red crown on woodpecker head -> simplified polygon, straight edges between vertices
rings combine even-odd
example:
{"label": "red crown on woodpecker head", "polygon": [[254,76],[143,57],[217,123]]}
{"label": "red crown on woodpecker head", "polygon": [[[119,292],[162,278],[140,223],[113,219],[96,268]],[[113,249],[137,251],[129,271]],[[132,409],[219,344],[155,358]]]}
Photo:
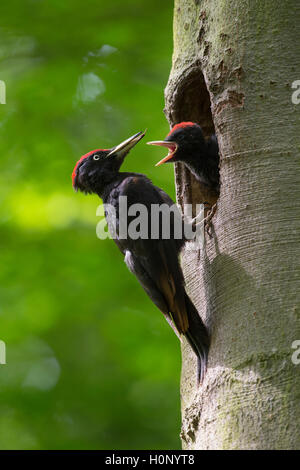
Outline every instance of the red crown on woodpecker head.
{"label": "red crown on woodpecker head", "polygon": [[196,125],[196,123],[190,122],[182,122],[180,123],[179,123],[174,126],[173,127],[167,136],[167,137],[171,135],[173,132],[182,128],[191,127]]}
{"label": "red crown on woodpecker head", "polygon": [[72,175],[72,180],[73,184],[74,184],[76,173],[77,168],[80,162],[85,159],[87,158],[95,152],[97,151],[101,151],[99,149],[95,149],[95,150],[89,152],[81,157],[77,162],[73,170]]}

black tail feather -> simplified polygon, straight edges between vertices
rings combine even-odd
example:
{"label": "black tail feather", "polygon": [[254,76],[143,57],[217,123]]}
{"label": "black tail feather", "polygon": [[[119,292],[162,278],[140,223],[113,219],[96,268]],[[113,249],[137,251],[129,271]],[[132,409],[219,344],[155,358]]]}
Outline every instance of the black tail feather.
{"label": "black tail feather", "polygon": [[189,327],[185,335],[190,345],[194,351],[197,357],[197,372],[198,384],[202,384],[205,374],[207,365],[208,353],[209,349],[210,341],[209,335],[207,329],[194,305],[186,293],[185,299],[189,322]]}

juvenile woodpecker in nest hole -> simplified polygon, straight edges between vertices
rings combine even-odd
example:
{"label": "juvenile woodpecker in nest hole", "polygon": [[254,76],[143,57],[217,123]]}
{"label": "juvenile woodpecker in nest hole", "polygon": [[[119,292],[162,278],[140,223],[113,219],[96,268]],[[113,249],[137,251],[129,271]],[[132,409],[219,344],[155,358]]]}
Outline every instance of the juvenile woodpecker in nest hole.
{"label": "juvenile woodpecker in nest hole", "polygon": [[166,163],[182,162],[193,174],[201,186],[205,195],[205,201],[211,207],[211,211],[205,222],[209,222],[215,211],[218,197],[220,192],[219,169],[219,149],[217,139],[215,135],[206,140],[203,135],[202,129],[198,124],[191,122],[181,122],[173,127],[165,139],[161,141],[152,141],[147,144],[166,147],[168,150],[168,155],[158,162],[156,166]]}

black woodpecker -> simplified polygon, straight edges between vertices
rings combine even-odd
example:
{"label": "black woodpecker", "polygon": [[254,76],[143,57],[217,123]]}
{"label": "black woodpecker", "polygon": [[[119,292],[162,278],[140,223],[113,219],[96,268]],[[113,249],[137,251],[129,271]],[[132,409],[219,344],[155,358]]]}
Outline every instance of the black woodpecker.
{"label": "black woodpecker", "polygon": [[[183,274],[179,261],[179,253],[185,241],[183,234],[181,239],[176,239],[174,229],[174,219],[171,218],[170,238],[162,237],[161,218],[159,222],[159,235],[155,238],[151,238],[150,229],[153,215],[151,209],[153,204],[166,204],[171,207],[174,203],[171,198],[161,189],[157,187],[143,174],[119,171],[124,159],[131,149],[144,137],[145,133],[139,132],[110,150],[97,149],[86,154],[76,163],[72,176],[74,189],[87,193],[96,193],[102,199],[104,204],[112,206],[116,215],[113,221],[111,211],[106,211],[106,218],[109,228],[115,226],[114,240],[124,257],[125,262],[129,269],[137,278],[141,285],[155,305],[160,309],[179,338],[184,335],[198,358],[198,381],[201,383],[205,374],[209,344],[209,336],[207,330],[196,309],[186,292]],[[119,231],[120,225],[120,196],[126,196],[128,209],[133,204],[143,204],[148,210],[148,228],[147,237],[131,237],[129,233],[127,237],[120,237]],[[128,228],[134,217],[128,215],[126,223]]]}
{"label": "black woodpecker", "polygon": [[167,136],[163,141],[156,141],[148,142],[149,145],[156,145],[168,148],[168,155],[158,162],[156,166],[166,163],[182,162],[194,175],[201,185],[205,188],[206,200],[212,208],[216,203],[220,192],[219,169],[219,149],[217,139],[214,134],[207,140],[204,138],[201,127],[197,124],[192,122],[181,122],[173,127]]}

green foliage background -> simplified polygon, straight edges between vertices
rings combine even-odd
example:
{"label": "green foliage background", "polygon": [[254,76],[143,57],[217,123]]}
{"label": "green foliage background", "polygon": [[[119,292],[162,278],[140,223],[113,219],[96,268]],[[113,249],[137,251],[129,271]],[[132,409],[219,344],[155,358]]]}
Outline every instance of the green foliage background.
{"label": "green foliage background", "polygon": [[70,173],[79,157],[93,148],[109,148],[138,131],[148,128],[147,136],[127,158],[124,169],[145,173],[174,197],[173,169],[171,165],[158,169],[153,166],[162,155],[161,149],[146,146],[144,141],[163,138],[169,129],[162,111],[164,106],[163,91],[171,67],[173,1],[105,0],[11,0],[0,4],[0,80],[5,80],[7,89],[7,105],[0,105],[1,205],[1,262],[0,337],[7,345],[7,365],[0,365],[0,449],[179,449],[179,387],[180,355],[178,341],[160,313],[148,299],[134,277],[129,273],[113,240],[100,241],[96,237],[98,197],[73,193]]}

